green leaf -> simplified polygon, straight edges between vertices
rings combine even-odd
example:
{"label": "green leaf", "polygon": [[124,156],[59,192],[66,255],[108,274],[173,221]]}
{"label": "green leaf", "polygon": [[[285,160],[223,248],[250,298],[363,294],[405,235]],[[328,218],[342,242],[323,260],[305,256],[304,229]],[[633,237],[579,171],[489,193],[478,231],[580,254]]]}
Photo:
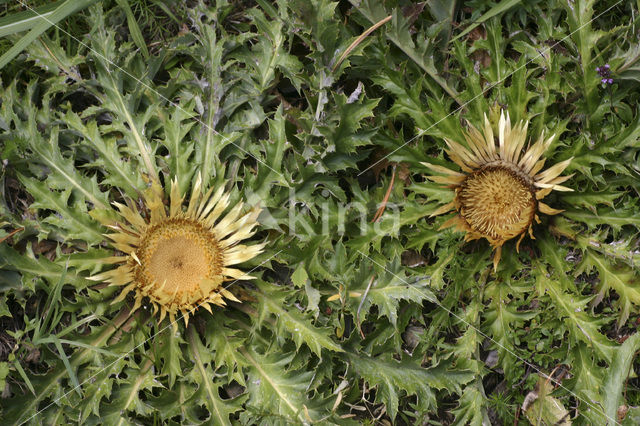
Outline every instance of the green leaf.
{"label": "green leaf", "polygon": [[347,286],[348,305],[351,312],[356,314],[357,321],[362,322],[373,305],[377,306],[379,314],[388,318],[393,327],[397,329],[397,313],[400,300],[405,300],[419,304],[426,300],[437,303],[437,299],[428,286],[429,281],[427,277],[406,277],[400,274],[400,266],[397,260],[384,269],[381,264],[376,263],[380,274],[371,281],[371,273],[367,272],[366,268],[361,267],[360,271]]}
{"label": "green leaf", "polygon": [[156,380],[151,367],[154,362],[150,359],[146,359],[139,367],[129,368],[125,368],[123,373],[127,379],[116,380],[118,383],[113,386],[110,396],[110,401],[101,409],[100,418],[108,424],[129,424],[126,412],[131,411],[139,415],[149,415],[154,411],[140,396],[143,390],[152,390],[160,385]]}
{"label": "green leaf", "polygon": [[618,409],[622,406],[627,404],[624,398],[626,394],[626,384],[632,369],[632,363],[636,358],[636,354],[640,349],[640,333],[636,332],[623,343],[615,352],[611,363],[609,367],[606,371],[608,372],[603,390],[604,398],[604,408],[607,419],[613,422],[618,419]]}
{"label": "green leaf", "polygon": [[[69,110],[64,117],[66,125],[77,132],[82,137],[83,142],[94,149],[97,155],[96,159],[91,165],[107,171],[105,178],[100,183],[123,189],[128,196],[134,199],[138,197],[140,191],[146,186],[142,180],[140,175],[134,166],[130,161],[123,161],[123,156],[126,154],[120,151],[116,137],[108,134],[108,129],[102,128],[93,120],[88,121],[84,123],[82,118],[78,115]],[[169,132],[169,125],[168,123],[165,131]],[[174,120],[168,120],[174,125]]]}
{"label": "green leaf", "polygon": [[298,348],[304,343],[319,357],[322,357],[322,348],[341,353],[343,349],[331,339],[331,329],[315,327],[308,316],[294,309],[286,310],[284,306],[292,306],[285,301],[290,292],[276,287],[267,283],[258,281],[257,283],[260,291],[257,295],[259,306],[258,305],[259,320],[256,325],[260,325],[269,315],[274,315],[276,319],[277,333],[279,334],[285,332],[290,333],[291,337]]}
{"label": "green leaf", "polygon": [[469,425],[476,426],[481,426],[486,424],[490,424],[486,411],[485,404],[486,398],[481,390],[479,390],[477,386],[467,386],[464,390],[458,406],[453,412],[456,415],[454,426],[465,426]]}
{"label": "green leaf", "polygon": [[607,369],[599,368],[597,357],[593,350],[583,343],[578,343],[571,352],[571,359],[572,371],[576,374],[562,384],[575,393],[579,401],[578,409],[592,424],[598,424],[604,421],[602,409],[604,382],[604,377]]}
{"label": "green leaf", "polygon": [[312,407],[312,403],[307,396],[307,390],[313,377],[313,371],[294,371],[289,366],[295,354],[278,353],[267,355],[261,355],[250,348],[244,347],[239,349],[250,367],[247,387],[249,398],[246,408],[260,414],[250,423],[260,423],[266,421],[273,421],[272,416],[276,419],[283,418],[293,423],[309,424],[320,418],[320,413],[315,412]]}
{"label": "green leaf", "polygon": [[536,272],[536,285],[540,295],[547,294],[549,295],[555,308],[560,316],[566,319],[567,326],[570,332],[570,336],[577,341],[583,341],[591,348],[596,351],[601,358],[606,360],[610,360],[613,352],[613,345],[599,330],[599,324],[597,320],[586,314],[588,303],[592,298],[591,296],[586,297],[574,295],[565,291],[559,281],[546,276],[547,274],[541,264],[536,267],[540,272]]}
{"label": "green leaf", "polygon": [[[418,44],[418,48],[411,37],[412,31],[410,30],[408,21],[404,18],[398,9],[394,9],[392,13],[393,18],[390,22],[390,28],[386,28],[386,36],[432,78],[451,98],[455,99],[458,104],[462,104],[456,91],[448,85],[445,79],[440,76],[436,68],[433,60],[433,56],[429,54],[428,49],[430,40],[420,40]],[[350,0],[354,7],[367,18],[371,24],[375,24],[388,16],[389,14],[381,3],[373,0],[365,0],[361,2]]]}
{"label": "green leaf", "polygon": [[598,225],[610,225],[614,230],[619,231],[624,225],[635,225],[636,227],[640,226],[640,216],[631,211],[621,211],[618,209],[606,209],[600,208],[594,213],[583,210],[567,210],[562,214],[575,221],[582,222],[593,228]]}
{"label": "green leaf", "polygon": [[70,242],[67,240],[81,240],[93,245],[101,243],[104,239],[100,225],[88,216],[86,206],[73,201],[71,189],[59,191],[52,189],[53,183],[48,182],[51,178],[44,182],[20,176],[20,181],[34,198],[34,202],[31,206],[32,209],[53,210],[56,214],[47,216],[40,219],[41,227],[45,230],[56,231],[63,235],[63,241]]}
{"label": "green leaf", "polygon": [[22,276],[22,283],[25,288],[33,288],[33,280],[36,278],[43,278],[54,283],[62,281],[65,284],[71,284],[79,288],[86,287],[85,280],[75,275],[74,271],[65,271],[64,267],[50,261],[44,257],[35,258],[33,252],[29,249],[26,254],[21,254],[4,243],[0,244],[0,268],[18,271]]}
{"label": "green leaf", "polygon": [[173,388],[177,378],[182,377],[182,368],[181,363],[184,359],[183,352],[180,345],[185,342],[178,335],[174,334],[172,329],[168,327],[157,333],[154,339],[155,347],[155,359],[164,361],[160,370],[162,374],[168,375],[169,383],[169,387]]}
{"label": "green leaf", "polygon": [[[46,398],[51,397],[53,392],[60,387],[59,381],[65,377],[68,371],[60,360],[54,367],[44,375],[31,375],[28,380],[33,386],[33,397],[27,397],[22,393],[16,393],[12,398],[8,400],[5,406],[9,408],[3,412],[3,421],[20,423],[28,420],[36,414],[39,403]],[[69,362],[70,368],[76,368],[90,361],[94,353],[94,348],[103,346],[117,329],[128,319],[130,312],[122,311],[114,320],[113,324],[106,325],[92,330],[92,332],[86,342],[89,346],[75,353]],[[22,369],[17,363],[16,367]]]}
{"label": "green leaf", "polygon": [[9,373],[9,363],[4,361],[0,363],[0,388],[4,389],[5,387],[5,380]]}
{"label": "green leaf", "polygon": [[609,289],[613,289],[618,295],[620,299],[615,303],[621,308],[618,324],[618,328],[625,323],[629,317],[633,305],[640,306],[640,280],[636,271],[623,264],[615,264],[612,260],[598,254],[593,249],[587,248],[584,253],[583,262],[575,273],[577,274],[583,271],[590,271],[595,268],[599,273],[600,283],[598,286],[598,299],[602,299]]}
{"label": "green leaf", "polygon": [[198,381],[198,391],[193,397],[196,401],[205,403],[210,413],[212,422],[216,424],[225,425],[231,425],[229,416],[237,411],[240,407],[237,401],[222,400],[219,395],[219,389],[221,384],[213,381],[213,375],[210,364],[205,366],[205,362],[209,362],[210,356],[204,354],[208,351],[202,344],[200,337],[196,335],[195,327],[191,326],[188,330],[188,339],[192,355],[196,365],[197,371],[200,377]]}
{"label": "green leaf", "polygon": [[245,380],[242,367],[247,363],[240,355],[239,350],[246,342],[245,337],[241,335],[237,328],[237,323],[225,315],[218,313],[210,318],[207,324],[207,333],[209,346],[213,351],[213,358],[215,369],[222,373],[226,366],[226,375],[228,383],[235,379],[240,385],[245,385]]}
{"label": "green leaf", "polygon": [[597,213],[597,205],[602,204],[606,205],[612,208],[614,207],[614,201],[624,195],[624,192],[620,191],[614,191],[607,190],[603,191],[582,191],[563,194],[562,201],[580,207],[587,208],[596,215]]}
{"label": "green leaf", "polygon": [[294,272],[291,277],[291,279],[293,283],[296,287],[304,287],[307,281],[308,277],[308,276],[305,269],[304,270],[304,265],[300,265]]}
{"label": "green leaf", "polygon": [[378,357],[369,357],[351,352],[346,352],[346,358],[359,376],[365,379],[370,385],[379,387],[375,397],[384,402],[391,419],[395,420],[398,411],[399,401],[402,395],[400,391],[405,391],[407,395],[415,395],[418,399],[418,405],[424,410],[435,411],[437,405],[434,389],[439,390],[445,389],[451,394],[461,392],[461,385],[469,382],[473,377],[471,372],[449,370],[441,366],[437,366],[427,369],[409,359],[398,361],[387,355],[382,355]]}

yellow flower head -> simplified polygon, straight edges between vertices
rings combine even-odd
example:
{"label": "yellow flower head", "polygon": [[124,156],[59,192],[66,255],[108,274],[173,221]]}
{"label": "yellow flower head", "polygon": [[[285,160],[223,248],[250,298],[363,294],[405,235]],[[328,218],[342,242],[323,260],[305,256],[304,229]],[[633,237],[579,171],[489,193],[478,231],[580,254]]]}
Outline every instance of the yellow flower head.
{"label": "yellow flower head", "polygon": [[229,267],[249,260],[262,252],[264,244],[247,246],[238,243],[254,234],[260,209],[256,208],[241,216],[243,204],[239,203],[223,216],[223,212],[229,207],[229,196],[221,186],[214,194],[212,187],[206,194],[202,194],[202,181],[199,175],[194,185],[186,212],[183,208],[184,195],[180,193],[176,179],[172,182],[168,213],[165,206],[162,188],[156,180],[143,194],[144,207],[142,213],[137,210],[131,200],[126,200],[127,205],[116,203],[118,219],[114,220],[95,210],[91,215],[115,232],[106,235],[114,248],[125,254],[103,259],[103,263],[120,264],[118,268],[90,277],[94,280],[108,282],[112,285],[125,286],[115,302],[121,300],[131,291],[135,292],[135,311],[140,305],[144,297],[148,297],[154,308],[154,313],[160,310],[160,322],[168,314],[174,324],[176,312],[181,311],[186,325],[190,314],[201,305],[211,313],[210,305],[225,305],[224,298],[238,301],[222,284],[232,279],[244,280],[254,278],[239,270]]}
{"label": "yellow flower head", "polygon": [[423,164],[443,176],[429,176],[432,181],[444,184],[455,192],[453,201],[436,210],[431,216],[439,215],[454,210],[458,213],[443,224],[441,228],[453,227],[465,233],[465,241],[484,238],[495,248],[494,271],[501,257],[501,248],[504,242],[519,235],[517,249],[527,230],[532,239],[532,225],[534,220],[539,223],[538,212],[552,215],[562,212],[548,206],[540,201],[553,190],[568,191],[572,189],[559,185],[573,176],[559,176],[573,159],[568,159],[542,171],[545,161],[542,156],[553,140],[555,135],[545,139],[544,134],[524,152],[528,122],[520,122],[512,127],[509,114],[500,113],[497,144],[490,123],[485,114],[484,135],[471,125],[465,135],[468,148],[449,140],[445,140],[448,146],[447,155],[463,170],[459,173],[448,168],[428,163]]}

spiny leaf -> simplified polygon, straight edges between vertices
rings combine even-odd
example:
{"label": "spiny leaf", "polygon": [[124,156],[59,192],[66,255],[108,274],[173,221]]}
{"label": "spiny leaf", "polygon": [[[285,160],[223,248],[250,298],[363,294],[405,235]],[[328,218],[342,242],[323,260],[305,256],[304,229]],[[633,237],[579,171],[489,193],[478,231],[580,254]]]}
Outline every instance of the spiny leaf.
{"label": "spiny leaf", "polygon": [[191,403],[195,402],[201,404],[205,404],[209,411],[212,423],[224,425],[231,425],[229,416],[239,410],[241,406],[241,399],[227,400],[222,400],[219,395],[219,390],[221,383],[214,381],[214,377],[210,362],[211,356],[206,354],[207,350],[203,345],[193,326],[188,329],[188,339],[192,356],[194,358],[196,370],[199,377],[197,381],[198,385],[198,390],[192,398]]}
{"label": "spiny leaf", "polygon": [[54,189],[65,190],[72,190],[78,196],[80,201],[87,201],[97,208],[104,208],[108,206],[107,194],[100,191],[96,177],[89,178],[79,173],[72,160],[68,160],[62,156],[58,143],[59,128],[54,127],[47,142],[41,136],[36,127],[35,119],[29,123],[29,129],[30,135],[29,144],[31,149],[37,156],[39,161],[50,169],[51,172],[47,179],[49,186]]}
{"label": "spiny leaf", "polygon": [[[426,39],[419,41],[417,49],[410,32],[408,21],[403,17],[398,9],[395,9],[392,14],[393,16],[390,28],[387,29],[387,37],[432,78],[451,98],[455,99],[459,104],[463,103],[458,98],[456,93],[438,73],[433,61],[433,56],[428,53],[428,48],[430,44],[430,40]],[[389,15],[382,5],[374,1],[366,0],[359,2],[351,0],[352,4],[368,19],[371,24],[375,24]]]}
{"label": "spiny leaf", "polygon": [[472,24],[454,38],[451,40],[454,41],[463,37],[471,32],[472,30],[486,21],[505,12],[514,6],[520,3],[523,0],[508,0],[496,4],[492,7],[479,18]]}
{"label": "spiny leaf", "polygon": [[371,280],[373,272],[367,272],[366,268],[361,267],[360,272],[355,276],[353,281],[347,286],[348,305],[351,312],[356,313],[360,322],[364,320],[372,305],[377,306],[380,314],[387,317],[393,326],[397,328],[397,312],[400,300],[407,300],[417,304],[425,300],[437,301],[436,297],[428,287],[428,277],[407,277],[400,275],[400,266],[397,259],[385,269],[376,264],[379,275]]}
{"label": "spiny leaf", "polygon": [[[99,224],[91,219],[86,213],[86,207],[75,201],[70,206],[71,196],[71,190],[68,189],[59,191],[51,188],[50,184],[21,176],[21,182],[25,187],[34,197],[34,202],[31,206],[32,209],[52,210],[58,213],[41,218],[41,222],[43,230],[59,232],[65,241],[77,239],[85,241],[90,244],[98,244],[104,240]],[[48,224],[54,227],[46,226]]]}
{"label": "spiny leaf", "polygon": [[276,353],[268,355],[260,355],[252,349],[244,347],[240,349],[240,353],[245,357],[250,368],[249,377],[247,382],[249,395],[248,408],[256,413],[253,422],[289,422],[307,424],[320,419],[320,414],[312,409],[312,403],[307,396],[307,390],[313,376],[313,371],[292,371],[288,367],[295,354]]}
{"label": "spiny leaf", "polygon": [[[45,375],[34,375],[29,378],[33,382],[36,392],[34,396],[27,396],[20,394],[14,395],[10,401],[5,405],[10,408],[3,413],[3,421],[20,423],[28,420],[37,412],[38,404],[46,398],[50,398],[59,386],[59,380],[63,379],[67,374],[67,370],[61,360]],[[70,361],[70,367],[76,368],[90,361],[94,353],[93,347],[101,347],[125,321],[129,316],[130,312],[126,311],[122,311],[114,320],[113,324],[107,325],[93,330],[93,332],[85,342],[90,346],[75,353]]]}
{"label": "spiny leaf", "polygon": [[464,390],[458,406],[453,412],[456,416],[454,426],[460,426],[467,425],[478,426],[490,424],[486,411],[485,404],[486,399],[481,390],[479,390],[477,386],[467,386]]}
{"label": "spiny leaf", "polygon": [[34,278],[44,278],[53,283],[58,282],[62,279],[64,284],[71,284],[79,288],[85,287],[84,280],[76,275],[73,271],[65,271],[64,266],[59,265],[50,261],[44,257],[36,258],[31,249],[28,249],[26,253],[22,255],[6,244],[0,244],[0,268],[18,271],[22,274],[22,284],[27,288],[33,289]]}
{"label": "spiny leaf", "polygon": [[613,352],[613,344],[598,330],[599,326],[598,321],[594,318],[590,318],[586,312],[588,302],[593,298],[590,296],[586,297],[569,294],[563,289],[558,280],[548,277],[543,267],[540,264],[536,269],[541,271],[536,273],[536,284],[539,294],[548,294],[553,302],[553,304],[558,313],[567,319],[567,325],[570,332],[570,336],[578,341],[582,341],[595,350],[603,360],[610,360]]}
{"label": "spiny leaf", "polygon": [[257,281],[261,292],[257,294],[259,304],[258,311],[259,320],[257,324],[261,324],[269,315],[275,315],[276,320],[276,324],[280,333],[285,331],[291,334],[292,338],[298,347],[304,342],[317,356],[321,357],[323,348],[336,352],[341,352],[344,350],[330,338],[331,333],[330,330],[313,326],[309,317],[302,313],[293,309],[288,310],[283,307],[289,305],[286,301],[291,292],[281,289],[263,282]]}
{"label": "spiny leaf", "polygon": [[213,357],[215,369],[220,371],[222,367],[226,367],[226,375],[228,383],[235,379],[240,385],[245,385],[245,381],[242,367],[245,365],[245,361],[239,354],[239,350],[245,343],[245,338],[238,332],[232,319],[220,313],[211,317],[207,323],[207,336],[209,336],[209,346],[213,351]]}
{"label": "spiny leaf", "polygon": [[148,359],[138,368],[127,368],[122,372],[127,375],[125,379],[116,380],[117,384],[114,384],[110,397],[110,401],[101,409],[100,418],[109,424],[128,424],[127,412],[130,411],[140,415],[150,415],[154,410],[144,401],[140,399],[139,393],[145,389],[152,390],[156,387],[161,387],[160,383],[156,381],[153,369],[149,368],[153,365],[152,359]]}
{"label": "spiny leaf", "polygon": [[597,358],[592,349],[580,341],[571,352],[571,363],[573,376],[562,384],[575,393],[579,399],[579,409],[591,423],[596,424],[603,422],[602,404],[603,398],[604,380],[606,369],[603,369],[598,366]]}
{"label": "spiny leaf", "polygon": [[[540,375],[534,391],[530,392],[527,396],[525,404],[528,402],[528,405],[523,410],[526,417],[532,425],[545,424],[552,424],[560,426],[567,426],[571,425],[570,417],[569,413],[560,400],[550,395],[553,391],[554,386],[547,377]],[[527,401],[527,399],[531,399],[534,401]]]}
{"label": "spiny leaf", "polygon": [[602,203],[612,208],[615,200],[622,196],[625,192],[619,191],[604,190],[606,191],[581,191],[573,193],[564,194],[561,201],[574,205],[589,209],[595,214],[597,214],[597,205]]}
{"label": "spiny leaf", "polygon": [[[99,93],[95,94],[102,102],[99,109],[109,111],[112,115],[112,128],[124,134],[129,150],[137,155],[147,174],[154,179],[158,179],[157,165],[154,160],[154,147],[147,138],[145,130],[160,101],[152,98],[152,104],[142,111],[138,111],[137,107],[140,103],[142,90],[150,84],[115,62],[116,50],[114,36],[105,31],[102,15],[94,15],[94,35],[96,39],[91,55],[97,67],[97,80],[105,95]],[[125,80],[132,81],[136,89],[133,93],[125,91]]]}
{"label": "spiny leaf", "polygon": [[591,229],[599,225],[610,225],[614,230],[618,231],[625,225],[635,225],[636,227],[640,226],[640,217],[632,211],[629,211],[600,208],[594,213],[583,210],[567,210],[562,214],[573,220],[587,224]]}
{"label": "spiny leaf", "polygon": [[437,407],[434,389],[440,390],[445,389],[453,394],[461,391],[460,386],[470,381],[473,376],[470,372],[460,371],[451,371],[444,367],[438,366],[426,369],[408,358],[399,362],[388,356],[370,357],[350,352],[346,352],[347,359],[360,376],[367,380],[370,386],[378,386],[378,395],[385,404],[392,420],[396,418],[401,393],[398,390],[403,390],[409,395],[416,395],[418,399],[418,405],[424,410],[433,410]]}
{"label": "spiny leaf", "polygon": [[609,259],[596,253],[591,249],[586,249],[583,255],[583,261],[576,273],[578,274],[584,271],[588,272],[595,268],[599,273],[600,281],[598,299],[602,299],[609,289],[614,289],[620,298],[616,304],[621,308],[620,315],[618,322],[619,327],[626,322],[631,312],[632,304],[636,306],[640,306],[640,281],[636,272],[624,264],[615,264]]}
{"label": "spiny leaf", "polygon": [[168,375],[170,388],[172,388],[177,378],[182,375],[182,367],[180,362],[184,360],[182,350],[180,346],[185,341],[178,336],[174,334],[170,328],[162,329],[156,335],[154,341],[156,345],[156,349],[154,358],[159,361],[163,361],[161,372]]}
{"label": "spiny leaf", "polygon": [[99,167],[108,172],[101,183],[106,184],[123,189],[127,195],[133,198],[137,198],[139,191],[143,189],[145,185],[141,178],[141,174],[135,169],[132,163],[128,161],[124,161],[125,154],[120,152],[116,137],[111,135],[105,134],[107,130],[100,128],[95,120],[88,120],[85,125],[82,119],[78,114],[68,111],[64,117],[66,124],[80,135],[86,143],[96,151],[97,158],[91,165],[95,167]]}

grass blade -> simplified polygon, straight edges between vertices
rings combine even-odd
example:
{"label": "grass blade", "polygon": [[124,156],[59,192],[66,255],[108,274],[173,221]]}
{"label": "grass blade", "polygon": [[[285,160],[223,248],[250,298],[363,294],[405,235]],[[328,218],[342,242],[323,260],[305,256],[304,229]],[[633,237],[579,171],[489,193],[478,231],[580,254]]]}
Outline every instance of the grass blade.
{"label": "grass blade", "polygon": [[74,13],[83,9],[96,2],[98,0],[68,0],[57,8],[46,18],[41,18],[39,22],[24,36],[17,42],[6,52],[0,58],[0,70],[12,60],[40,35],[52,26]]}
{"label": "grass blade", "polygon": [[494,6],[488,11],[480,17],[477,21],[466,28],[463,32],[459,34],[451,40],[451,42],[455,41],[471,32],[475,28],[491,18],[501,14],[505,12],[514,6],[521,2],[521,0],[509,0],[505,1],[502,1]]}
{"label": "grass blade", "polygon": [[136,45],[142,52],[145,59],[149,59],[149,52],[146,43],[130,6],[128,0],[116,0],[119,6],[124,10],[127,17],[127,22],[130,33],[133,40]]}
{"label": "grass blade", "polygon": [[3,37],[20,32],[29,30],[42,21],[47,21],[43,18],[49,18],[52,13],[65,1],[63,0],[59,0],[59,1],[39,7],[34,9],[16,13],[0,18],[0,37]]}

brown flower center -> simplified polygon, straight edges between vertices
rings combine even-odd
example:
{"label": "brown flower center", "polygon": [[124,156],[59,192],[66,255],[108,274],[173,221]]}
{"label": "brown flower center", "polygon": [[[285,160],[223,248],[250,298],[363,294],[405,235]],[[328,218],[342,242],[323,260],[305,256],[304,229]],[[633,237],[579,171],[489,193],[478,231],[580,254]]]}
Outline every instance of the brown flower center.
{"label": "brown flower center", "polygon": [[155,287],[156,296],[165,295],[172,295],[180,300],[185,292],[191,296],[199,291],[203,280],[207,279],[216,281],[221,280],[222,264],[222,254],[212,233],[197,222],[186,219],[171,219],[156,225],[147,232],[140,245],[138,255],[141,265],[137,265],[136,272],[137,279],[146,285],[151,284]]}
{"label": "brown flower center", "polygon": [[524,232],[530,225],[534,218],[537,207],[537,202],[530,183],[517,173],[509,168],[501,166],[489,166],[481,169],[469,175],[457,190],[456,198],[460,209],[460,214],[474,231],[490,239],[498,241],[510,239]]}

